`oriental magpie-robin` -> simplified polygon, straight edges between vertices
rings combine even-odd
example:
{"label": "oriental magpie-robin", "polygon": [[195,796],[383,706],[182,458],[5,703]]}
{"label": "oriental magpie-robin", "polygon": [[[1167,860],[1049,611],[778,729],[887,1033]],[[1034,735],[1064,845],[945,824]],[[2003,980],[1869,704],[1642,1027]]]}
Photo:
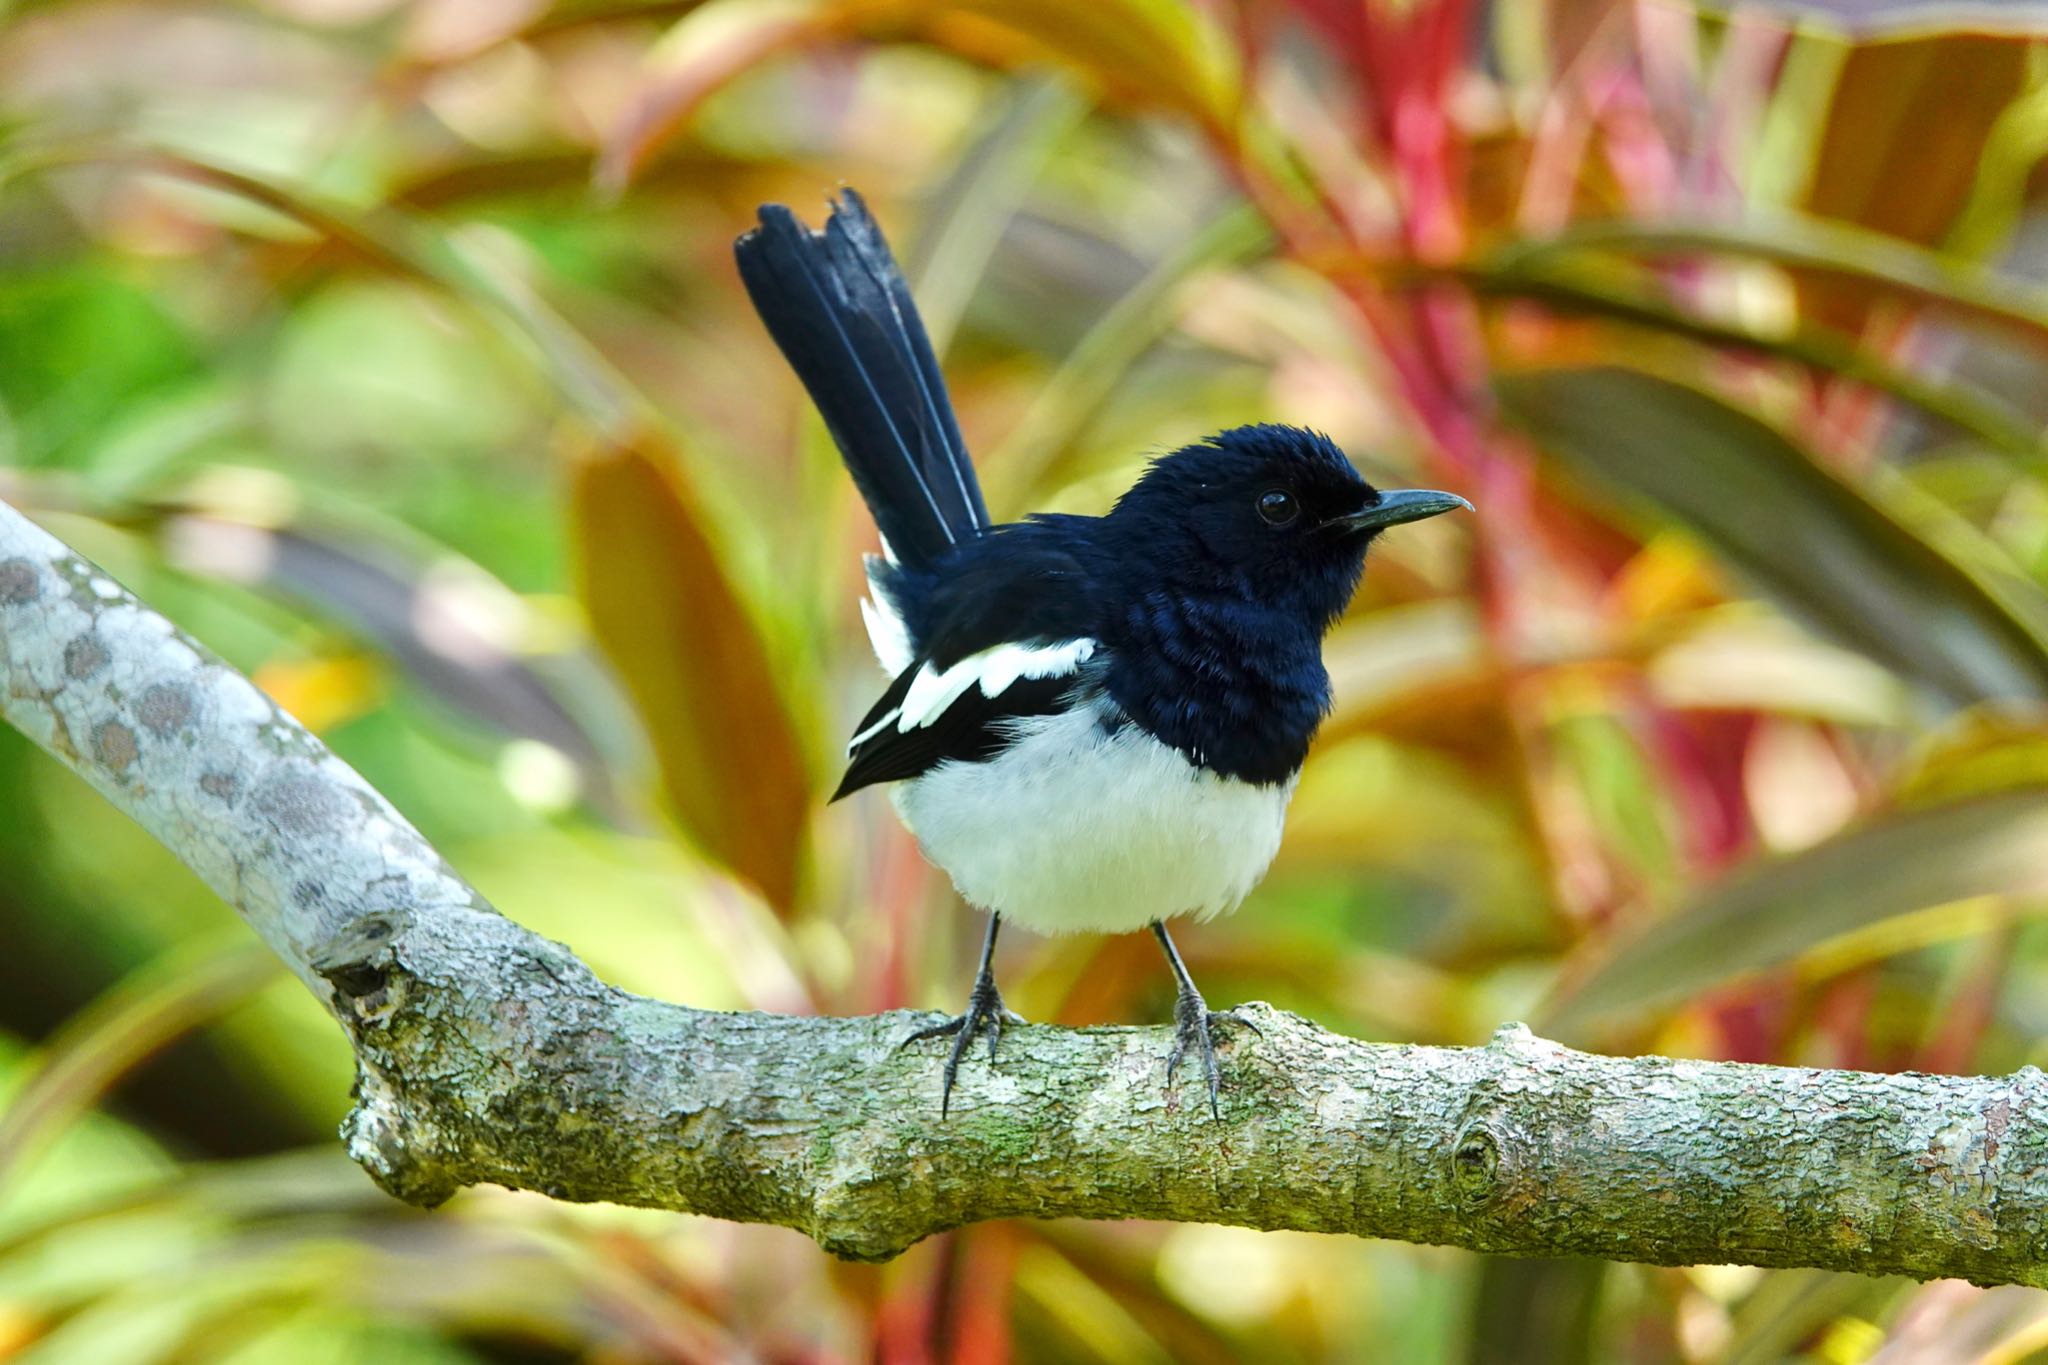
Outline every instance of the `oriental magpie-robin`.
{"label": "oriental magpie-robin", "polygon": [[1177,1041],[1167,1062],[1168,1085],[1184,1055],[1199,1055],[1215,1115],[1219,1078],[1211,1026],[1235,1016],[1209,1012],[1166,931],[1166,918],[1231,911],[1263,876],[1280,843],[1285,811],[1311,740],[1332,701],[1320,641],[1355,593],[1369,544],[1382,529],[1470,505],[1449,492],[1375,490],[1326,436],[1281,424],[1237,427],[1159,458],[1106,516],[1037,515],[1009,525],[992,522],[907,283],[860,197],[844,190],[822,231],[812,231],[785,206],[768,204],[735,246],[740,273],[760,317],[814,400],[883,536],[883,556],[869,558],[863,613],[878,657],[895,679],[858,725],[837,797],[888,782],[897,812],[965,899],[990,913],[967,1011],[906,1041],[952,1035],[943,1075],[942,1115],[970,1040],[985,1031],[992,1062],[1007,1012],[990,968],[999,925],[1007,919],[1041,932],[1153,930],[1177,979]]}

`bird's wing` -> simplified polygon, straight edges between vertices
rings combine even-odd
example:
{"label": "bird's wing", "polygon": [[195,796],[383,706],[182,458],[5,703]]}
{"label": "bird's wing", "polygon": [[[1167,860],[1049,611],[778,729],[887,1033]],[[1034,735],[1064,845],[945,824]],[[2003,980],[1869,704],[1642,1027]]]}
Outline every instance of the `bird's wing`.
{"label": "bird's wing", "polygon": [[914,777],[947,760],[982,761],[1009,744],[1019,720],[1059,711],[1097,649],[1088,578],[1080,563],[1037,526],[1001,528],[961,559],[932,591],[923,646],[859,724],[849,747],[849,768],[833,800],[872,784]]}
{"label": "bird's wing", "polygon": [[834,801],[868,785],[916,777],[945,761],[978,762],[992,757],[1013,741],[1019,721],[1060,711],[1097,643],[1089,637],[1047,643],[999,645],[940,670],[928,662],[904,671],[871,711],[849,746],[849,767],[833,797]]}
{"label": "bird's wing", "polygon": [[760,317],[811,395],[892,552],[910,569],[927,569],[959,543],[986,529],[991,522],[937,362],[905,279],[861,197],[848,188],[840,193],[823,231],[812,231],[784,205],[763,205],[757,227],[740,237],[735,248],[740,274]]}

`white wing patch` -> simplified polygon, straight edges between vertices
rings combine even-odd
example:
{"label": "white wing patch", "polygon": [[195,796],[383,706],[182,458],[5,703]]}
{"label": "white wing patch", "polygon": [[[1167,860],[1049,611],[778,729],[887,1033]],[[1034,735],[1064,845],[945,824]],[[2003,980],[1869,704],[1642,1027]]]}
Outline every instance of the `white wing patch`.
{"label": "white wing patch", "polygon": [[953,702],[978,684],[985,697],[996,697],[1021,678],[1040,679],[1071,674],[1095,651],[1096,641],[1084,638],[1040,646],[1001,644],[965,657],[944,670],[935,670],[928,662],[913,679],[905,695],[896,724],[903,732],[933,724]]}
{"label": "white wing patch", "polygon": [[940,671],[927,662],[913,678],[900,705],[881,716],[849,741],[849,753],[875,736],[892,727],[903,733],[935,723],[953,703],[977,685],[985,696],[993,699],[1021,679],[1041,679],[1072,674],[1095,653],[1096,641],[1085,637],[1047,645],[1003,644],[972,654]]}
{"label": "white wing patch", "polygon": [[909,665],[914,655],[905,624],[876,580],[878,569],[894,562],[885,539],[883,543],[884,557],[864,556],[870,595],[860,601],[861,614],[874,651],[880,663],[891,676],[899,675]]}
{"label": "white wing patch", "polygon": [[853,736],[848,745],[849,756],[862,744],[896,723],[901,715],[901,706],[891,709],[869,726]]}

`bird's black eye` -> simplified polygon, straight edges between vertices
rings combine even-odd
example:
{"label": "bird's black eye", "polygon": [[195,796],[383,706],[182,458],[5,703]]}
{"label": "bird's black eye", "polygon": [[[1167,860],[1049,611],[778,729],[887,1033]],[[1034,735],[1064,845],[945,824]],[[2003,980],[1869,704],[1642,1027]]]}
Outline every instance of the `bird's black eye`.
{"label": "bird's black eye", "polygon": [[1272,526],[1284,526],[1294,521],[1299,513],[1299,507],[1293,495],[1283,489],[1271,489],[1258,496],[1256,507],[1262,519]]}

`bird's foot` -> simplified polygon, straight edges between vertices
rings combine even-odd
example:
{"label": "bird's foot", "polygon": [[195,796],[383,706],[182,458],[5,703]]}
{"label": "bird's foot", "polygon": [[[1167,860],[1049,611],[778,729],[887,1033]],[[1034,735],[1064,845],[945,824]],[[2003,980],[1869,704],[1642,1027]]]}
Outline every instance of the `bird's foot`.
{"label": "bird's foot", "polygon": [[948,1115],[951,1094],[960,1062],[978,1032],[987,1033],[989,1060],[992,1066],[1004,1023],[1022,1024],[1024,1020],[1005,1006],[991,974],[985,971],[975,981],[966,1011],[942,1024],[919,1030],[899,1044],[899,1049],[930,1038],[951,1036],[954,1040],[943,1069],[942,1100],[942,1120]]}
{"label": "bird's foot", "polygon": [[1216,1057],[1213,1030],[1220,1023],[1241,1026],[1263,1035],[1257,1025],[1234,1010],[1210,1011],[1199,992],[1184,989],[1177,996],[1175,1009],[1176,1041],[1167,1063],[1167,1083],[1171,1088],[1178,1066],[1189,1052],[1197,1053],[1203,1065],[1212,1117],[1220,1120],[1218,1097],[1220,1086],[1220,1071]]}

